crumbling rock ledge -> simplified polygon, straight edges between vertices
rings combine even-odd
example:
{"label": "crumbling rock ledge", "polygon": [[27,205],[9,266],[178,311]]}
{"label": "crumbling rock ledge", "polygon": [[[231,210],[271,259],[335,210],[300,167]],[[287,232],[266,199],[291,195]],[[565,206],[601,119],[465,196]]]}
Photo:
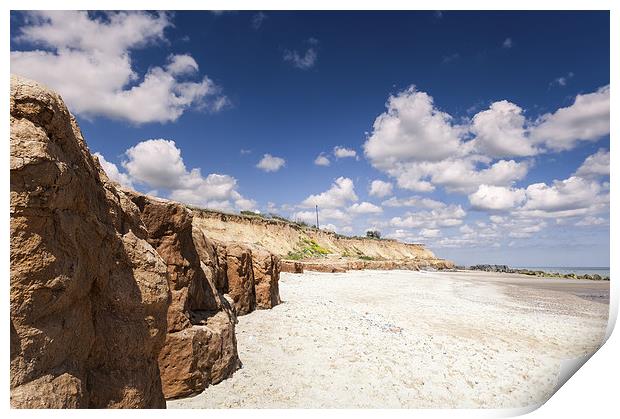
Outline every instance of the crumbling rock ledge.
{"label": "crumbling rock ledge", "polygon": [[167,315],[168,323],[166,339],[158,359],[164,396],[168,398],[183,397],[201,392],[208,386],[230,376],[240,365],[237,350],[234,328],[236,316],[229,302],[217,288],[215,277],[218,271],[218,260],[213,254],[202,251],[202,259],[194,241],[201,242],[202,250],[211,244],[192,229],[192,211],[178,203],[149,197],[130,191],[125,191],[139,209],[141,217],[147,229],[149,242],[166,263],[168,274],[168,282],[172,296]]}

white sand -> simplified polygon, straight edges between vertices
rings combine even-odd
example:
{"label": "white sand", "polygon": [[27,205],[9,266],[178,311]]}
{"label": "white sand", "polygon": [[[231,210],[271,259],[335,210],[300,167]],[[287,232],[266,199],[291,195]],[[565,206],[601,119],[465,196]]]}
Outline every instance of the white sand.
{"label": "white sand", "polygon": [[[283,304],[271,310],[261,310],[239,318],[237,330],[239,354],[244,366],[234,376],[194,397],[167,402],[169,408],[242,408],[405,407],[520,407],[540,403],[548,397],[555,387],[561,359],[578,357],[592,352],[602,344],[609,306],[564,292],[530,287],[531,279],[521,281],[517,276],[471,272],[351,271],[345,274],[306,273],[302,275],[281,274],[280,288]],[[564,281],[568,285],[580,287],[576,281]],[[563,280],[544,281],[561,285]]]}

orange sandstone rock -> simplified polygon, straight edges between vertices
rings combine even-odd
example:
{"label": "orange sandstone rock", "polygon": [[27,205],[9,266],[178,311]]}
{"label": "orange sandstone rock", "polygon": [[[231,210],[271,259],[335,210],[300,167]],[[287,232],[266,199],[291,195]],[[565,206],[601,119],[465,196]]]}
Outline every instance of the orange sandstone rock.
{"label": "orange sandstone rock", "polygon": [[97,408],[114,407],[165,408],[157,360],[166,333],[166,314],[169,298],[166,265],[146,239],[146,232],[134,204],[111,184],[95,159],[90,154],[75,121],[58,95],[36,82],[11,76],[10,116],[11,191],[10,200],[11,228],[10,328],[10,385],[12,406],[32,408]]}
{"label": "orange sandstone rock", "polygon": [[233,308],[216,287],[219,264],[212,244],[192,228],[192,211],[179,203],[153,198],[127,191],[140,210],[142,219],[148,229],[148,240],[161,256],[167,265],[172,301],[168,309],[168,335],[158,359],[165,398],[177,398],[201,392],[208,386],[230,376],[240,365],[237,350],[234,329],[236,318]]}

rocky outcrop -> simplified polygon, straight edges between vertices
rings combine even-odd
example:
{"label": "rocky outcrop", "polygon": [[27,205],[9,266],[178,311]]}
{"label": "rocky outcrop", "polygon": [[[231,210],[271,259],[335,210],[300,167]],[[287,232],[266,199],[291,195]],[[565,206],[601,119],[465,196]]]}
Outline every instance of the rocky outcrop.
{"label": "rocky outcrop", "polygon": [[205,263],[205,268],[210,272],[207,276],[212,276],[218,290],[228,298],[237,315],[245,315],[257,309],[269,309],[281,303],[278,284],[281,271],[280,258],[274,254],[258,246],[252,246],[231,242],[223,242],[207,239],[200,228],[194,227],[194,239],[200,258]]}
{"label": "rocky outcrop", "polygon": [[540,277],[550,277],[555,278],[576,279],[599,280],[610,280],[609,276],[602,276],[598,274],[581,274],[579,275],[573,272],[567,272],[561,273],[550,270],[546,271],[540,270],[533,270],[522,268],[512,268],[506,265],[495,265],[484,264],[480,265],[473,265],[468,268],[460,267],[460,269],[464,269],[480,271],[519,274]]}
{"label": "rocky outcrop", "polygon": [[279,280],[281,267],[280,264],[280,258],[272,253],[261,248],[255,247],[252,250],[252,264],[254,280],[254,290],[257,309],[269,309],[281,303],[279,292]]}
{"label": "rocky outcrop", "polygon": [[159,363],[162,374],[162,381],[165,398],[177,398],[199,393],[211,384],[215,384],[231,376],[241,365],[237,354],[234,324],[227,312],[223,310],[205,320],[205,325],[195,325],[177,332],[169,333],[159,358]]}
{"label": "rocky outcrop", "polygon": [[[236,317],[229,285],[250,283],[241,299],[256,301],[251,251],[235,245],[225,245],[226,254],[220,255],[215,244],[193,227],[191,210],[180,204],[141,195],[110,182],[88,150],[75,121],[57,95],[36,83],[13,77],[11,83],[11,402],[14,407],[80,408],[85,407],[165,407],[165,399],[193,394],[228,377],[240,366],[234,329]],[[263,284],[263,277],[276,271],[272,264],[263,263],[259,284]],[[260,291],[261,307],[269,305],[270,291]],[[232,271],[249,280],[238,282]],[[271,280],[266,288],[276,290]]]}
{"label": "rocky outcrop", "polygon": [[347,271],[348,265],[346,262],[314,261],[309,261],[307,262],[302,262],[303,270],[306,271],[311,271],[329,273],[342,273]]}
{"label": "rocky outcrop", "polygon": [[214,240],[207,239],[201,230],[193,226],[192,231],[193,242],[199,257],[202,269],[207,279],[220,294],[224,294],[228,293],[226,252],[218,252],[218,246],[224,245]]}
{"label": "rocky outcrop", "polygon": [[513,270],[506,265],[474,265],[469,267],[470,270],[476,270],[483,271],[492,272],[511,273],[512,271]]}
{"label": "rocky outcrop", "polygon": [[10,253],[10,385],[12,406],[32,408],[95,408],[116,407],[165,408],[157,359],[166,335],[166,314],[169,298],[166,264],[146,239],[147,233],[134,203],[110,183],[88,150],[77,125],[59,96],[38,83],[11,76],[10,119],[11,186],[10,207],[11,248]]}
{"label": "rocky outcrop", "polygon": [[440,259],[432,259],[430,260],[422,263],[423,266],[433,268],[431,269],[444,270],[455,269],[455,265],[454,262],[448,260]]}
{"label": "rocky outcrop", "polygon": [[183,397],[201,392],[208,386],[230,376],[240,365],[237,352],[234,328],[236,317],[229,303],[218,288],[221,272],[214,245],[192,228],[192,211],[179,203],[148,197],[130,191],[126,191],[140,210],[141,217],[148,231],[148,241],[161,256],[166,264],[172,298],[168,311],[168,333],[162,350],[159,356],[159,365],[165,398]]}
{"label": "rocky outcrop", "polygon": [[281,260],[281,272],[296,273],[300,274],[304,272],[303,264],[301,262],[289,260]]}
{"label": "rocky outcrop", "polygon": [[255,310],[256,306],[255,284],[252,261],[252,253],[250,249],[244,246],[234,243],[218,246],[218,251],[225,253],[226,257],[228,293],[233,300],[233,304],[238,315],[242,315],[247,314]]}

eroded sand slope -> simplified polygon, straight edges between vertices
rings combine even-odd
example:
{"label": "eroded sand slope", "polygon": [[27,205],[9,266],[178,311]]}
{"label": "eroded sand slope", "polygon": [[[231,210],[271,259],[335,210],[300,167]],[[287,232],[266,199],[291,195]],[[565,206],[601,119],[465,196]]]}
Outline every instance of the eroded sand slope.
{"label": "eroded sand slope", "polygon": [[[520,407],[543,402],[555,388],[561,359],[578,357],[593,352],[602,342],[607,321],[608,305],[576,296],[574,281],[566,281],[567,288],[560,279],[539,288],[516,276],[474,272],[357,271],[340,274],[307,273],[302,275],[282,274],[280,287],[283,304],[268,311],[259,311],[241,318],[237,327],[239,352],[244,365],[232,378],[210,388],[196,397],[168,402],[168,407],[249,408],[304,407]],[[582,281],[585,287],[601,287],[597,292],[608,293],[608,284]]]}
{"label": "eroded sand slope", "polygon": [[338,256],[364,256],[374,258],[394,260],[410,259],[429,260],[435,260],[436,256],[421,244],[409,244],[391,240],[375,240],[363,238],[344,237],[328,231],[304,228],[292,223],[275,220],[267,220],[256,217],[252,217],[201,210],[194,210],[194,225],[201,229],[207,237],[218,240],[237,242],[261,246],[278,255],[284,257],[290,252],[298,251],[304,240],[312,240],[332,254]]}

